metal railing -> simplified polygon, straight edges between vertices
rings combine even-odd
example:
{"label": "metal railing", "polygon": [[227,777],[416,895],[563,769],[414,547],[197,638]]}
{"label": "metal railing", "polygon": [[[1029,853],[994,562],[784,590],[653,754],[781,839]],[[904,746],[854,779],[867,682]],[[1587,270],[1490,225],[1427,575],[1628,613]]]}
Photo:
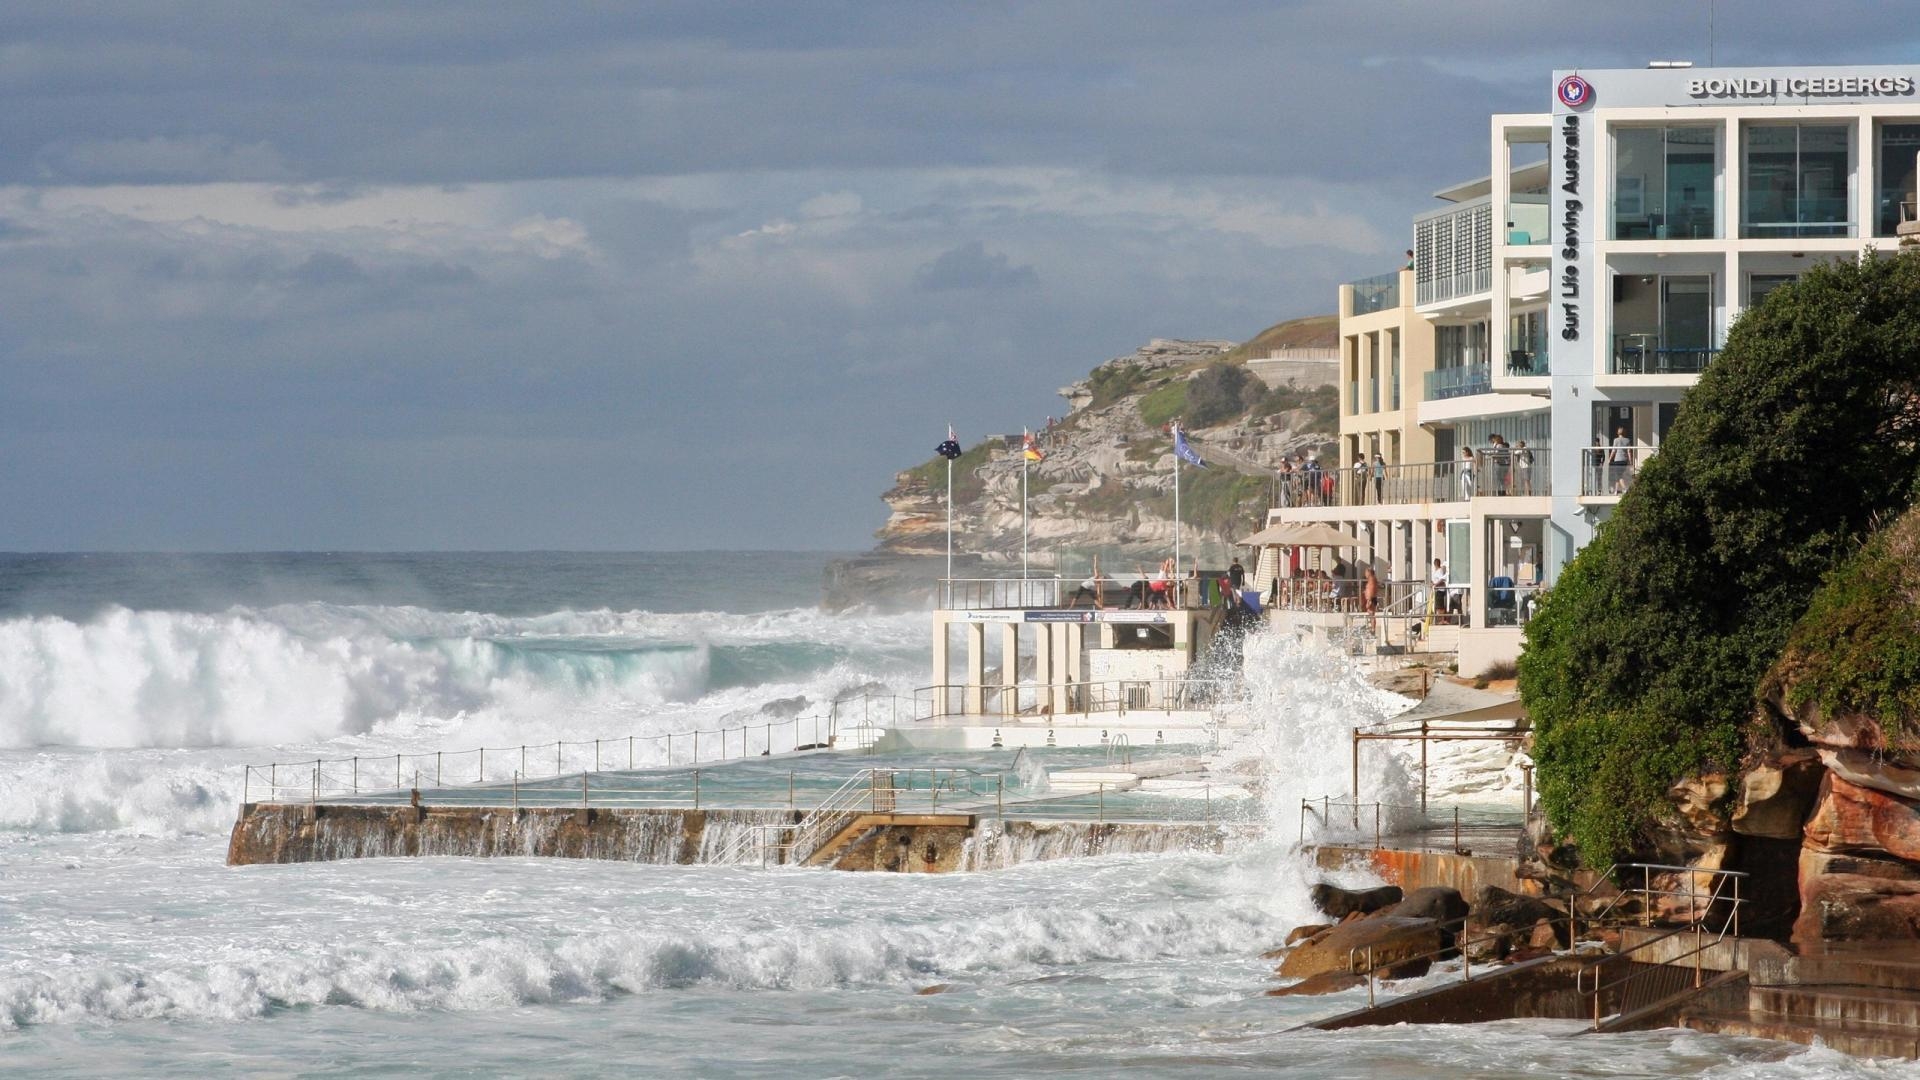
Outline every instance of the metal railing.
{"label": "metal railing", "polygon": [[1392,465],[1285,471],[1277,474],[1276,494],[1280,508],[1305,508],[1408,504],[1465,501],[1481,496],[1552,495],[1552,450],[1546,447],[1479,448],[1471,459]]}
{"label": "metal railing", "polygon": [[1516,841],[1524,828],[1527,816],[1524,810],[1477,806],[1423,807],[1419,805],[1358,801],[1325,797],[1301,800],[1298,842],[1307,843],[1310,823],[1317,843],[1370,843],[1373,848],[1454,853],[1484,851]]}
{"label": "metal railing", "polygon": [[1011,821],[1034,821],[1200,825],[1211,832],[1216,821],[1211,785],[1203,785],[1197,815],[1179,816],[1150,812],[1121,798],[1126,786],[1102,781],[1090,785],[1091,790],[1069,794],[1028,795],[1007,791],[1005,774],[956,767],[900,768],[875,767],[859,770],[794,823],[761,824],[741,834],[711,861],[734,864],[758,861],[763,865],[803,866],[861,815],[963,815]]}
{"label": "metal railing", "polygon": [[[1641,900],[1641,925],[1652,925],[1656,900],[1685,900],[1688,918],[1669,932],[1647,939],[1631,948],[1583,965],[1576,973],[1576,992],[1591,998],[1594,1030],[1603,1026],[1603,1002],[1608,990],[1617,991],[1616,999],[1623,1004],[1619,1016],[1629,1011],[1630,991],[1638,983],[1692,960],[1692,989],[1704,986],[1704,955],[1729,937],[1739,936],[1739,914],[1744,901],[1740,894],[1740,880],[1748,876],[1746,872],[1660,864],[1631,863],[1616,864],[1582,895],[1590,896],[1600,885],[1632,871],[1640,871],[1640,887],[1623,889],[1600,911],[1587,919],[1589,926],[1605,925],[1607,918],[1624,899],[1637,895]],[[1690,933],[1692,944],[1687,951],[1634,971],[1629,957]],[[1684,875],[1684,888],[1654,888],[1654,876]],[[1604,966],[1628,961],[1626,973],[1610,981],[1605,978]],[[1578,895],[1567,899],[1573,929],[1578,930]],[[1716,911],[1724,912],[1717,932],[1708,927]],[[1698,886],[1700,877],[1709,881],[1704,891]]]}
{"label": "metal railing", "polygon": [[[1240,679],[1167,678],[1121,679],[1044,684],[1035,683],[1000,686],[976,684],[939,684],[915,689],[912,713],[919,720],[945,715],[1028,716],[1111,713],[1196,711],[1241,700],[1247,689]],[[978,695],[978,710],[968,711],[973,696]]]}
{"label": "metal railing", "polygon": [[1586,497],[1599,497],[1621,495],[1630,489],[1639,470],[1657,451],[1656,447],[1636,445],[1632,446],[1610,446],[1585,448],[1582,452],[1582,469],[1581,496]]}
{"label": "metal railing", "polygon": [[422,786],[441,788],[507,783],[524,785],[569,775],[748,759],[836,746],[847,729],[897,724],[927,717],[917,697],[865,695],[833,702],[827,713],[704,729],[584,740],[563,740],[514,746],[484,746],[455,751],[398,752],[388,755],[356,755],[243,765],[243,802],[288,800],[314,802]]}
{"label": "metal railing", "polygon": [[[1452,942],[1416,955],[1395,957],[1384,961],[1376,961],[1375,945],[1355,946],[1349,950],[1348,973],[1365,978],[1369,1008],[1376,1007],[1376,984],[1383,972],[1390,972],[1411,964],[1444,960],[1457,956],[1462,960],[1461,982],[1469,982],[1473,980],[1470,948],[1512,937],[1512,931],[1504,929],[1464,938],[1459,935],[1475,915],[1469,914],[1438,922],[1435,927],[1443,940],[1452,937]],[[1363,954],[1366,962],[1364,969],[1358,965]]]}
{"label": "metal railing", "polygon": [[1628,333],[1615,335],[1612,351],[1609,358],[1608,374],[1652,374],[1657,375],[1680,374],[1690,375],[1702,372],[1720,350],[1717,346],[1694,345],[1670,345],[1662,335],[1655,333]]}
{"label": "metal railing", "polygon": [[943,610],[999,610],[1060,607],[1066,603],[1063,579],[1056,576],[1018,578],[944,578],[939,580],[937,594],[939,607]]}

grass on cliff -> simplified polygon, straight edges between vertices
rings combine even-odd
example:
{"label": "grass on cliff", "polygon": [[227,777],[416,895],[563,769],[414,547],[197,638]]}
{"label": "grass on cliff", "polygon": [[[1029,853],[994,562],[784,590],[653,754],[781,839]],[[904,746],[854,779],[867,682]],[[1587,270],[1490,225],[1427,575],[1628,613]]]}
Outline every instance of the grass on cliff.
{"label": "grass on cliff", "polygon": [[1138,408],[1142,421],[1151,428],[1158,429],[1187,410],[1189,383],[1186,379],[1177,379],[1147,394],[1139,401]]}
{"label": "grass on cliff", "polygon": [[1920,467],[1920,257],[1920,252],[1817,266],[1740,317],[1721,352],[1685,398],[1670,432],[1597,536],[1568,564],[1530,623],[1518,680],[1533,726],[1542,801],[1556,831],[1572,838],[1590,867],[1649,846],[1662,819],[1672,817],[1665,793],[1676,780],[1710,771],[1736,769],[1760,704],[1760,685],[1821,583],[1874,526],[1913,504]]}
{"label": "grass on cliff", "polygon": [[[953,489],[956,505],[976,500],[984,494],[985,486],[977,471],[990,460],[995,443],[989,439],[966,449],[961,456],[953,461]],[[944,495],[947,481],[946,459],[936,455],[933,459],[906,471],[909,476],[936,494]]]}

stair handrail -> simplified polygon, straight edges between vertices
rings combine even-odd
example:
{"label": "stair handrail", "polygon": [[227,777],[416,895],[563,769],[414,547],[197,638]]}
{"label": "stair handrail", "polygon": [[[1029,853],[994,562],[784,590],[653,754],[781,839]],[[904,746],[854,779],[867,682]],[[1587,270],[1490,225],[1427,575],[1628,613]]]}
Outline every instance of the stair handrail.
{"label": "stair handrail", "polygon": [[[1455,936],[1453,944],[1413,956],[1399,956],[1387,961],[1375,962],[1373,944],[1355,946],[1349,949],[1348,973],[1366,978],[1369,1008],[1375,1007],[1375,981],[1378,972],[1422,960],[1433,961],[1447,958],[1449,954],[1457,953],[1462,960],[1462,982],[1472,981],[1471,958],[1467,950],[1469,946],[1482,944],[1513,936],[1511,930],[1485,932],[1471,937]],[[1462,934],[1475,914],[1471,913],[1436,923],[1436,928],[1444,934],[1446,927],[1457,925]],[[1356,967],[1356,962],[1363,949],[1366,955],[1367,967],[1363,969]]]}
{"label": "stair handrail", "polygon": [[717,864],[737,864],[749,861],[755,853],[764,865],[769,850],[777,846],[768,843],[768,833],[783,832],[788,834],[787,848],[790,856],[797,844],[801,831],[816,823],[821,814],[838,812],[842,804],[852,805],[860,794],[870,792],[873,769],[861,769],[798,821],[793,823],[758,823],[731,842],[711,861]]}
{"label": "stair handrail", "polygon": [[786,860],[789,865],[804,863],[827,837],[826,832],[830,824],[837,827],[856,813],[863,797],[871,810],[876,793],[876,779],[883,770],[869,768],[858,771],[799,821],[789,835]]}
{"label": "stair handrail", "polygon": [[[1704,986],[1703,954],[1721,944],[1730,934],[1738,939],[1738,914],[1745,901],[1739,894],[1738,881],[1750,875],[1743,871],[1646,863],[1613,864],[1592,887],[1568,898],[1569,912],[1576,912],[1578,896],[1590,894],[1619,870],[1641,869],[1644,878],[1639,892],[1649,907],[1654,896],[1679,897],[1690,901],[1705,900],[1705,905],[1693,907],[1688,923],[1648,938],[1627,949],[1598,958],[1577,969],[1575,992],[1592,998],[1593,1030],[1599,1030],[1603,1024],[1602,1003],[1606,990],[1619,988],[1625,1001],[1625,986],[1660,969],[1693,959],[1695,990]],[[1630,970],[1610,982],[1604,979],[1603,970],[1606,963],[1626,960],[1635,954],[1690,931],[1695,938],[1692,949],[1637,971]],[[1714,883],[1706,894],[1694,891],[1690,881],[1687,890],[1652,889],[1651,874],[1655,871],[1711,875]],[[1714,906],[1724,900],[1730,905],[1717,933],[1709,941],[1707,923]],[[1611,899],[1603,910],[1589,920],[1590,924],[1599,922],[1635,889],[1627,888]],[[1587,972],[1593,972],[1593,985],[1590,990],[1585,987]],[[1732,896],[1722,893],[1731,884]]]}

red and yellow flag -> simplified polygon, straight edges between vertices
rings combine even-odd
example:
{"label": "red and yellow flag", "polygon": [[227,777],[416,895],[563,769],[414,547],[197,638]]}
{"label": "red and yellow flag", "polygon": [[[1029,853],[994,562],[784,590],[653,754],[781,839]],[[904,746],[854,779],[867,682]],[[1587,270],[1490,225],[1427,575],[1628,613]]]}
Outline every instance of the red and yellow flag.
{"label": "red and yellow flag", "polygon": [[1023,429],[1023,456],[1026,461],[1035,462],[1042,461],[1044,457],[1029,429]]}

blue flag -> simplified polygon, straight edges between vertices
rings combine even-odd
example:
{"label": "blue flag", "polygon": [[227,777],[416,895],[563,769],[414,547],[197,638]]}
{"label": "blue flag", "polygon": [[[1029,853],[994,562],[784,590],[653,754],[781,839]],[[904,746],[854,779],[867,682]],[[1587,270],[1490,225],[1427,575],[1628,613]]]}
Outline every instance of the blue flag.
{"label": "blue flag", "polygon": [[1206,468],[1206,462],[1187,442],[1184,431],[1177,425],[1174,429],[1174,452],[1178,458],[1197,467]]}

